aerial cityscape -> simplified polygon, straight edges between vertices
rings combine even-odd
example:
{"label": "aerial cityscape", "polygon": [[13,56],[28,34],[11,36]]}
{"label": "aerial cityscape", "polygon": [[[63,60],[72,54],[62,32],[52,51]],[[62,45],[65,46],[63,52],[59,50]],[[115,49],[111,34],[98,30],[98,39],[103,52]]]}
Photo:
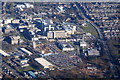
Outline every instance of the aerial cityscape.
{"label": "aerial cityscape", "polygon": [[1,6],[0,31],[0,63],[0,78],[46,78],[50,80],[63,80],[60,78],[100,78],[119,79],[120,75],[120,14],[120,2],[2,2]]}

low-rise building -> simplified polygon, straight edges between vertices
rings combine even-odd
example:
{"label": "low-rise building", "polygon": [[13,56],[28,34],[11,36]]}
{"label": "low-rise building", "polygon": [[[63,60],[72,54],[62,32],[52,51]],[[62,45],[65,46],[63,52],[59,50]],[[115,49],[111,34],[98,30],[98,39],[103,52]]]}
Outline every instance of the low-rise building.
{"label": "low-rise building", "polygon": [[30,55],[34,54],[32,53],[26,49],[24,48],[20,48],[20,50],[29,55]]}
{"label": "low-rise building", "polygon": [[85,40],[85,35],[83,33],[83,36],[80,42],[80,47],[84,48],[87,47],[87,42]]}
{"label": "low-rise building", "polygon": [[10,19],[6,19],[4,20],[4,24],[8,24],[12,22],[13,19],[11,17]]}
{"label": "low-rise building", "polygon": [[62,24],[64,29],[67,33],[67,34],[71,34],[70,35],[75,33],[76,29],[76,25],[72,23],[64,23]]}
{"label": "low-rise building", "polygon": [[5,41],[13,45],[16,44],[20,44],[24,41],[20,39],[20,36],[8,36],[6,37],[5,37],[4,41]]}
{"label": "low-rise building", "polygon": [[33,71],[28,71],[28,75],[32,76],[30,77],[32,78],[36,78],[36,76]]}
{"label": "low-rise building", "polygon": [[2,54],[4,56],[10,56],[10,55],[1,49],[0,50],[0,54]]}
{"label": "low-rise building", "polygon": [[20,24],[19,29],[27,28],[29,26],[25,25],[21,25]]}
{"label": "low-rise building", "polygon": [[80,42],[80,47],[85,48],[83,47],[87,47],[87,43],[84,41],[85,42]]}
{"label": "low-rise building", "polygon": [[4,30],[3,32],[5,33],[9,33],[15,30],[9,25],[7,25]]}
{"label": "low-rise building", "polygon": [[25,3],[26,8],[34,8],[34,5],[29,3]]}
{"label": "low-rise building", "polygon": [[45,68],[47,69],[48,68],[51,70],[55,69],[54,68],[53,69],[54,65],[46,60],[47,59],[41,58],[35,58],[35,62],[36,61],[40,64]]}
{"label": "low-rise building", "polygon": [[25,3],[23,4],[18,4],[14,6],[17,8],[34,8],[34,5],[29,3]]}
{"label": "low-rise building", "polygon": [[12,60],[12,61],[19,66],[24,67],[25,67],[29,66],[28,61],[28,59],[20,59],[19,57]]}
{"label": "low-rise building", "polygon": [[14,19],[13,21],[12,19],[12,23],[17,24],[21,21],[18,19]]}
{"label": "low-rise building", "polygon": [[12,29],[7,29],[9,28],[5,29],[5,33],[9,33],[13,31],[15,30],[11,28]]}
{"label": "low-rise building", "polygon": [[100,56],[100,52],[96,49],[92,49],[88,51],[88,56]]}
{"label": "low-rise building", "polygon": [[44,27],[44,31],[46,31],[55,30],[54,26],[50,25]]}
{"label": "low-rise building", "polygon": [[23,4],[18,4],[14,7],[19,8],[25,8],[25,5]]}
{"label": "low-rise building", "polygon": [[27,59],[22,59],[20,60],[21,66],[22,67],[24,67],[29,66],[28,61]]}
{"label": "low-rise building", "polygon": [[57,30],[55,31],[49,31],[47,34],[47,38],[67,38],[68,36],[66,32],[67,31],[61,30]]}
{"label": "low-rise building", "polygon": [[73,51],[74,50],[74,46],[73,48],[72,44],[64,42],[60,42],[59,41],[58,46],[62,51]]}
{"label": "low-rise building", "polygon": [[59,6],[56,8],[59,13],[63,13],[65,11],[63,6]]}

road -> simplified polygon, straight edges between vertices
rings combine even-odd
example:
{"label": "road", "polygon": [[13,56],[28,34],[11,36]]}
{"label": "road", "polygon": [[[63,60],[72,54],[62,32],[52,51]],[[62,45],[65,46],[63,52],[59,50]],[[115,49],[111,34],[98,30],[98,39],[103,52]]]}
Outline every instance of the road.
{"label": "road", "polygon": [[106,54],[109,59],[109,61],[110,65],[109,65],[111,69],[113,77],[114,78],[119,78],[120,77],[118,69],[116,65],[114,64],[116,63],[115,60],[111,54],[111,51],[110,53],[107,43],[106,45],[106,40],[105,42],[102,34],[100,31],[99,27],[98,26],[94,24],[94,22],[88,19],[81,10],[80,8],[79,8],[82,3],[78,4],[80,3],[75,3],[76,9],[77,7],[78,12],[80,12],[79,15],[83,14],[82,15],[82,16],[86,21],[90,22],[97,31],[98,32],[100,41],[103,45],[104,46],[102,46],[105,51]]}
{"label": "road", "polygon": [[82,3],[78,4],[79,3],[75,3],[76,9],[77,7],[78,12],[80,12],[79,15],[83,14],[82,15],[82,17],[92,25],[93,25],[93,26],[97,31],[100,39],[103,39],[103,37],[97,25],[95,25],[93,21],[89,20],[84,14],[79,7]]}

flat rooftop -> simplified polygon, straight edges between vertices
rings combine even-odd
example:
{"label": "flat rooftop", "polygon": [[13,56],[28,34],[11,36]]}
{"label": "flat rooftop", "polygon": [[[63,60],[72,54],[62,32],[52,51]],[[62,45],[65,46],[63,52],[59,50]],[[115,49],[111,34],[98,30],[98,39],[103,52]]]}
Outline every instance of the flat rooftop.
{"label": "flat rooftop", "polygon": [[25,48],[21,48],[19,49],[26,53],[30,55],[32,55],[32,53],[26,49]]}
{"label": "flat rooftop", "polygon": [[35,58],[35,60],[43,66],[45,67],[43,68],[49,68],[49,66],[53,66],[54,65],[46,60],[47,59],[41,58]]}
{"label": "flat rooftop", "polygon": [[0,49],[0,54],[2,54],[4,56],[11,56],[5,52],[4,51]]}

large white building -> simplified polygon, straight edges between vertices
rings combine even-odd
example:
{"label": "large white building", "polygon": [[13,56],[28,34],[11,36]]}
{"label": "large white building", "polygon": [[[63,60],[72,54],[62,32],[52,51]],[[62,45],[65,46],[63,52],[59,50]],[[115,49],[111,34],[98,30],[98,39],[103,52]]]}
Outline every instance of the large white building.
{"label": "large white building", "polygon": [[28,28],[28,26],[26,25],[21,25],[18,27],[19,29]]}
{"label": "large white building", "polygon": [[25,8],[25,5],[23,4],[18,4],[14,7],[19,8]]}
{"label": "large white building", "polygon": [[18,19],[14,19],[13,21],[12,19],[12,23],[17,24],[21,21]]}
{"label": "large white building", "polygon": [[12,22],[13,19],[11,17],[10,19],[6,19],[4,20],[4,24],[8,24]]}
{"label": "large white building", "polygon": [[0,49],[0,54],[2,54],[4,56],[11,56],[5,52],[4,51]]}
{"label": "large white building", "polygon": [[29,3],[25,3],[23,4],[18,4],[14,7],[19,8],[34,8],[34,5]]}
{"label": "large white building", "polygon": [[40,64],[45,68],[53,69],[54,65],[46,60],[47,59],[41,58],[35,58],[35,62],[36,61]]}
{"label": "large white building", "polygon": [[87,47],[87,43],[84,41],[82,42],[80,42],[80,47],[84,47],[83,48]]}
{"label": "large white building", "polygon": [[49,31],[47,34],[47,38],[67,38],[67,34],[66,31],[62,30],[58,30],[54,31]]}
{"label": "large white building", "polygon": [[26,49],[24,48],[20,48],[20,50],[28,54],[28,55],[32,55],[32,53]]}

